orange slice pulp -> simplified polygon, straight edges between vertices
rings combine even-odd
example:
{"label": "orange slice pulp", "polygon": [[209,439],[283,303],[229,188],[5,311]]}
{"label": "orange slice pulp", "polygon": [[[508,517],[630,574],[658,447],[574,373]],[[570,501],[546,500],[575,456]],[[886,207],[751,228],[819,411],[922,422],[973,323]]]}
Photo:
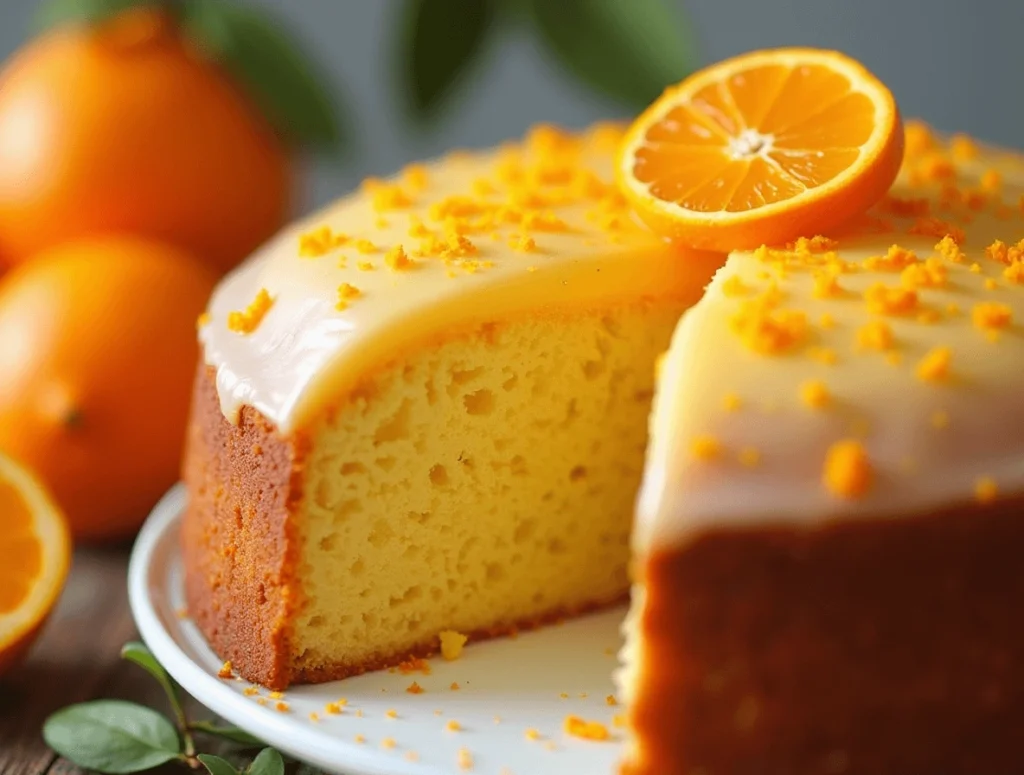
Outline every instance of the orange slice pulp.
{"label": "orange slice pulp", "polygon": [[70,535],[64,516],[40,483],[28,471],[8,457],[0,453],[0,673],[11,666],[29,647],[55,604],[65,581],[71,554]]}
{"label": "orange slice pulp", "polygon": [[749,249],[825,232],[862,213],[884,196],[898,173],[903,153],[903,134],[898,107],[890,91],[859,63],[835,51],[794,48],[752,52],[706,68],[669,89],[634,122],[624,139],[617,165],[619,186],[640,217],[656,232],[694,247],[722,251]]}

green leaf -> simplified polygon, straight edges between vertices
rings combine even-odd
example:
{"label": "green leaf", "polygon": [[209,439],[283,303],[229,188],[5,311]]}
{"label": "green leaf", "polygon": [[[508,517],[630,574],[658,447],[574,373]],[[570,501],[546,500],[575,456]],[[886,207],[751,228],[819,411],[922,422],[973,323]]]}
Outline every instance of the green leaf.
{"label": "green leaf", "polygon": [[67,707],[51,715],[44,723],[43,736],[47,744],[55,751],[81,767],[105,773],[132,773],[152,768],[178,757],[181,751],[181,742],[177,732],[169,720],[152,709],[121,700],[99,700]]}
{"label": "green leaf", "polygon": [[190,724],[190,730],[223,739],[243,745],[255,747],[265,745],[262,741],[236,726],[220,725],[210,721],[195,721]]}
{"label": "green leaf", "polygon": [[38,7],[35,20],[40,29],[47,29],[56,25],[87,23],[99,23],[131,8],[165,4],[166,0],[47,0]]}
{"label": "green leaf", "polygon": [[208,754],[199,754],[197,757],[211,775],[238,775],[238,771],[231,763],[220,757]]}
{"label": "green leaf", "polygon": [[347,139],[336,103],[331,96],[332,91],[307,58],[301,55],[295,44],[281,32],[281,24],[256,10],[228,0],[187,0],[181,8],[181,20],[187,33],[204,52],[220,63],[238,80],[284,139],[294,145],[320,151],[340,151]]}
{"label": "green leaf", "polygon": [[489,31],[493,26],[496,9],[496,0],[404,0],[401,14],[403,21],[403,34],[399,41],[401,61],[399,75],[414,117],[421,120],[433,117],[479,60]]}
{"label": "green leaf", "polygon": [[264,748],[256,757],[250,765],[246,772],[250,775],[284,775],[284,761],[280,754],[275,749],[269,748]]}
{"label": "green leaf", "polygon": [[142,642],[129,642],[122,647],[121,658],[140,666],[158,681],[164,690],[176,716],[181,718],[184,712],[177,686],[171,677]]}
{"label": "green leaf", "polygon": [[665,0],[529,0],[532,19],[543,41],[568,70],[593,88],[633,108],[646,106],[658,96],[666,86],[684,78],[692,67],[687,36],[681,19],[670,10]]}

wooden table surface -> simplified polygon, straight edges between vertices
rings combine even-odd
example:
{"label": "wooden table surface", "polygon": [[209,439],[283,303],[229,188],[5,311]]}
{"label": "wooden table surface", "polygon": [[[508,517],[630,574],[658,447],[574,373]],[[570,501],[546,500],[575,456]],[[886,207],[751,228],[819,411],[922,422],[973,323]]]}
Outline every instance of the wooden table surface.
{"label": "wooden table surface", "polygon": [[[137,666],[119,660],[120,646],[138,636],[128,608],[126,578],[129,546],[78,551],[59,606],[25,662],[0,681],[0,775],[27,775],[80,773],[79,769],[52,753],[41,737],[41,724],[50,713],[69,704],[100,698],[124,698],[164,711],[168,710],[159,686]],[[210,717],[195,703],[190,701],[190,711],[194,718]],[[155,773],[185,773],[182,767],[169,764]]]}

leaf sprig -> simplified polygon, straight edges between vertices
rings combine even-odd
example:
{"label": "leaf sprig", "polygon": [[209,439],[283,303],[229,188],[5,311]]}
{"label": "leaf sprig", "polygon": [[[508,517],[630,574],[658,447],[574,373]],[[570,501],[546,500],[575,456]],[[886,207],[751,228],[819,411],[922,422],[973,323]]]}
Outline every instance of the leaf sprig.
{"label": "leaf sprig", "polygon": [[[162,687],[169,703],[174,721],[148,707],[122,700],[97,700],[69,706],[52,714],[43,724],[43,736],[47,744],[57,753],[83,768],[113,775],[141,772],[175,760],[192,769],[205,769],[212,775],[284,775],[285,765],[281,754],[238,727],[207,720],[192,720],[187,715],[178,686],[143,643],[131,642],[122,647],[121,657],[147,671]],[[198,752],[197,738],[217,738],[237,746],[240,752],[262,748],[246,767],[238,768],[226,759],[216,755]]]}
{"label": "leaf sprig", "polygon": [[175,21],[183,35],[204,55],[220,65],[232,76],[282,138],[295,147],[330,153],[343,151],[349,140],[348,122],[343,117],[340,100],[313,60],[284,30],[280,20],[237,0],[46,0],[40,8],[39,20],[42,27],[66,24],[101,24],[120,14],[139,9],[157,9]]}
{"label": "leaf sprig", "polygon": [[481,66],[488,47],[494,40],[498,20],[531,31],[556,63],[588,87],[632,109],[645,107],[669,84],[684,78],[692,68],[692,50],[683,21],[665,0],[404,0],[401,16],[403,23],[399,49],[400,77],[412,117],[422,122],[434,118],[451,100],[459,85]]}

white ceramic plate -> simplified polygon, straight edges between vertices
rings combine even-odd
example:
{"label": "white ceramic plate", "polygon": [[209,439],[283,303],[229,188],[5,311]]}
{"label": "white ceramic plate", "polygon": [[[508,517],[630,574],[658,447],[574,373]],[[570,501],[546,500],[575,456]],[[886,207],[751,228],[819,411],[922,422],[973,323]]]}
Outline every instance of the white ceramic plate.
{"label": "white ceramic plate", "polygon": [[[456,662],[432,658],[430,675],[379,672],[337,682],[295,688],[285,693],[288,712],[277,711],[264,688],[255,696],[249,682],[216,677],[222,664],[185,613],[177,527],[186,496],[180,485],[169,492],[153,512],[136,541],[129,571],[130,604],[142,637],[161,662],[185,690],[217,714],[286,753],[328,771],[350,775],[565,775],[611,775],[620,756],[622,732],[611,723],[621,708],[608,705],[623,610],[616,609],[522,635],[468,646]],[[612,733],[611,741],[593,742],[570,737],[562,731],[568,713],[604,723]],[[325,705],[344,697],[348,702],[339,716],[325,713]],[[425,691],[417,695],[405,691],[415,679]],[[447,730],[448,721],[457,721],[460,731]]]}

